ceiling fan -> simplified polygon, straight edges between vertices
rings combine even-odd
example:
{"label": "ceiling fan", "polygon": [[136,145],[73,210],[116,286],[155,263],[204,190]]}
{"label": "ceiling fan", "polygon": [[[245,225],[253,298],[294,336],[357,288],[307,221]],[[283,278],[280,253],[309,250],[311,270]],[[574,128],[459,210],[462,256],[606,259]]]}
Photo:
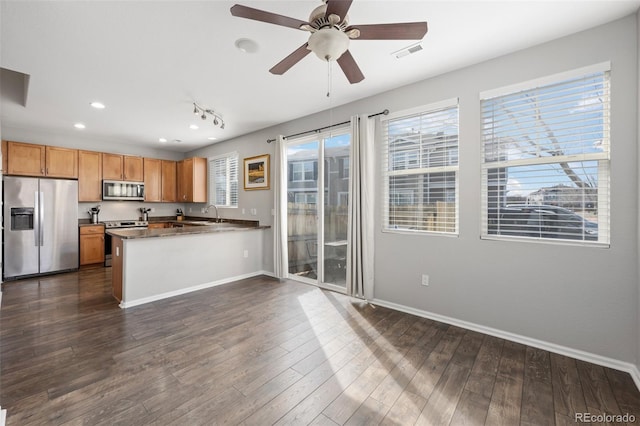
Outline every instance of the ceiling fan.
{"label": "ceiling fan", "polygon": [[311,32],[309,40],[269,70],[273,74],[282,75],[312,51],[322,60],[327,61],[336,60],[350,83],[354,84],[363,80],[364,76],[348,49],[350,39],[371,40],[419,40],[427,33],[427,22],[421,22],[357,25],[349,25],[349,19],[347,13],[353,0],[326,0],[324,4],[314,9],[311,13],[308,22],[285,16],[236,4],[230,8],[232,16],[245,18]]}

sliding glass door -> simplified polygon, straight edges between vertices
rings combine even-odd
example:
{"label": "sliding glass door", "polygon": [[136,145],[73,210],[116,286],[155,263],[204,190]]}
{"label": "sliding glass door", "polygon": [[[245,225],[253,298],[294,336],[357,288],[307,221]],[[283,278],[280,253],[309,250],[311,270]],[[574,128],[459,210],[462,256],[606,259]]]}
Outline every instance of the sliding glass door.
{"label": "sliding glass door", "polygon": [[289,277],[341,290],[345,290],[347,277],[346,268],[348,223],[350,152],[350,134],[348,128],[336,130],[290,141],[287,146],[287,183],[288,205],[287,219],[288,239],[288,269]]}

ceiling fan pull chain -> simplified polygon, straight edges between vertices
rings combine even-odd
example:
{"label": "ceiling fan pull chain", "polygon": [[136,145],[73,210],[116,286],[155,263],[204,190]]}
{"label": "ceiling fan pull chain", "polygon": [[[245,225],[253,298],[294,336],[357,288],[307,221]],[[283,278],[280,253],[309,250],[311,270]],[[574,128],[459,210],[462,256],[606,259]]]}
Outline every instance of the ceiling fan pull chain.
{"label": "ceiling fan pull chain", "polygon": [[332,87],[332,79],[331,70],[332,72],[331,65],[331,61],[327,61],[328,70],[327,73],[328,79],[327,88],[327,92],[326,97],[329,98],[330,98]]}

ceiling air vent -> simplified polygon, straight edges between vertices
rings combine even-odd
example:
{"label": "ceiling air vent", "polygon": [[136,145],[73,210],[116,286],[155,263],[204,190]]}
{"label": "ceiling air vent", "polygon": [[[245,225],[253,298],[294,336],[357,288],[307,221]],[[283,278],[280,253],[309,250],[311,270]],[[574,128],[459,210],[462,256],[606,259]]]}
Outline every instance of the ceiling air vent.
{"label": "ceiling air vent", "polygon": [[418,43],[409,46],[397,51],[392,53],[397,59],[401,58],[420,51],[423,50],[422,44]]}

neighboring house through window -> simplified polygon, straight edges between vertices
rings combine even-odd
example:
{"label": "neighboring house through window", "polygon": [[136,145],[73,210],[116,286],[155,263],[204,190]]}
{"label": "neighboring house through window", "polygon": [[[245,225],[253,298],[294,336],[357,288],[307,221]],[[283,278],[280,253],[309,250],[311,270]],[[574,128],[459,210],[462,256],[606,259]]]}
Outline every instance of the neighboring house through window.
{"label": "neighboring house through window", "polygon": [[410,111],[400,112],[383,119],[384,136],[383,161],[384,184],[383,205],[384,231],[401,231],[451,233],[458,233],[458,107],[457,98],[446,101],[421,107]]}
{"label": "neighboring house through window", "polygon": [[569,240],[574,243],[609,243],[609,179],[610,175],[609,104],[609,64],[603,64],[481,94],[483,159],[482,200],[483,238],[521,238],[551,241]]}

